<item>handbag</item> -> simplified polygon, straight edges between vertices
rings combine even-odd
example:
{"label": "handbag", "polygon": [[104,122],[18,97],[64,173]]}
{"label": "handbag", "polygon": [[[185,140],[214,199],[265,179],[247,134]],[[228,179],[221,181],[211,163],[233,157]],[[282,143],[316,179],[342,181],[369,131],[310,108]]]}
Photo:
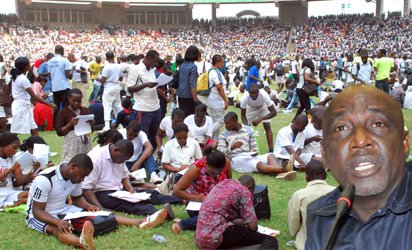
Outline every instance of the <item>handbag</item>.
{"label": "handbag", "polygon": [[[306,91],[304,92],[310,96],[314,96],[316,94],[318,85],[313,83],[310,83],[304,80],[303,90]],[[304,76],[304,73],[306,69],[307,68],[304,68],[303,73]],[[312,74],[311,72],[311,78],[314,78]]]}
{"label": "handbag", "polygon": [[255,188],[253,196],[253,202],[256,215],[259,220],[262,219],[270,219],[271,215],[270,204],[268,196],[268,186],[256,185]]}
{"label": "handbag", "polygon": [[83,226],[86,221],[90,221],[93,224],[94,228],[94,236],[102,235],[113,231],[119,227],[118,223],[114,215],[115,214],[111,214],[107,216],[89,216],[75,219],[71,220],[71,224],[72,224],[74,228],[74,232],[78,234],[81,234]]}

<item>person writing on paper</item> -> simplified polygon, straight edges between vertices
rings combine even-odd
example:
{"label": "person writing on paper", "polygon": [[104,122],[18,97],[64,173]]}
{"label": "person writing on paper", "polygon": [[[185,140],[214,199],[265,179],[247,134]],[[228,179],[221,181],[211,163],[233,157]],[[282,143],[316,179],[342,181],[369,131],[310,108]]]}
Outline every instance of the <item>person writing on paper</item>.
{"label": "person writing on paper", "polygon": [[[58,136],[64,136],[64,141],[62,147],[62,151],[61,162],[67,162],[77,154],[80,153],[88,153],[92,148],[92,144],[90,135],[77,136],[74,131],[74,127],[78,124],[78,120],[77,116],[82,115],[90,115],[88,108],[81,106],[83,96],[82,92],[78,89],[71,89],[68,94],[69,106],[66,107],[58,111],[57,117],[56,124],[55,128]],[[88,121],[89,125],[94,125],[94,119]]]}
{"label": "person writing on paper", "polygon": [[179,108],[175,108],[172,112],[171,116],[167,116],[163,118],[158,128],[156,136],[157,148],[158,157],[160,158],[162,157],[163,145],[162,140],[166,134],[167,141],[173,140],[174,134],[173,128],[175,124],[183,122],[186,116],[183,110]]}
{"label": "person writing on paper", "polygon": [[[84,222],[81,235],[78,237],[73,233],[74,227],[69,221],[61,220],[61,215],[84,211],[97,212],[100,209],[86,201],[83,196],[81,183],[85,177],[89,175],[93,169],[93,163],[90,158],[85,154],[77,154],[68,162],[58,166],[49,168],[42,172],[34,181],[30,189],[29,200],[26,212],[26,225],[30,228],[42,233],[52,234],[57,237],[59,241],[65,244],[85,249],[96,249],[93,238],[94,229],[93,224],[89,221]],[[167,211],[155,215],[151,218],[139,219],[132,219],[121,216],[115,215],[116,220],[119,224],[131,226],[138,226],[142,229],[154,227],[164,221]],[[72,198],[73,204],[70,205],[66,203],[68,196]]]}
{"label": "person writing on paper", "polygon": [[330,192],[336,188],[327,184],[326,180],[327,174],[321,162],[317,160],[311,160],[306,167],[306,179],[307,185],[306,187],[295,192],[291,197],[288,203],[288,208],[287,212],[289,232],[290,232],[291,236],[296,237],[295,246],[297,250],[304,250],[304,247],[306,239],[306,228],[307,208],[308,204],[322,196],[323,196]]}
{"label": "person writing on paper", "polygon": [[278,243],[275,237],[267,235],[257,232],[258,222],[254,208],[253,201],[253,194],[255,187],[255,182],[252,176],[246,175],[242,175],[239,180],[227,179],[222,181],[216,185],[204,200],[199,212],[195,240],[196,246],[200,249],[225,249],[240,248],[252,245],[261,244],[259,249],[278,249]]}
{"label": "person writing on paper", "polygon": [[[5,206],[14,206],[24,204],[27,202],[28,192],[24,192],[14,189],[14,183],[20,181],[21,173],[18,168],[14,163],[16,159],[15,155],[19,147],[20,143],[19,139],[16,134],[5,132],[7,133],[0,134],[0,208],[3,208]],[[15,181],[12,181],[14,177]]]}
{"label": "person writing on paper", "polygon": [[[231,166],[222,152],[215,150],[211,146],[205,148],[205,157],[195,162],[177,183],[174,188],[173,193],[176,196],[184,200],[191,201],[202,202],[211,190],[221,181],[232,178]],[[191,218],[182,220],[176,218],[172,228],[173,233],[178,234],[183,230],[195,230],[197,221],[198,211],[194,211],[186,210]]]}
{"label": "person writing on paper", "polygon": [[212,143],[216,144],[216,142],[211,139],[213,132],[213,122],[211,118],[207,114],[207,106],[201,103],[196,106],[195,110],[195,114],[189,116],[184,119],[184,123],[188,126],[190,131],[193,133],[195,138],[203,150],[206,146]]}
{"label": "person writing on paper", "polygon": [[[408,236],[412,235],[412,229],[410,225],[412,220],[412,171],[410,162],[406,163],[409,153],[410,144],[409,133],[405,130],[402,110],[398,102],[389,95],[377,88],[365,85],[354,85],[347,88],[334,98],[326,112],[322,123],[323,129],[323,163],[331,170],[334,177],[341,187],[344,188],[351,184],[355,186],[355,196],[346,220],[344,220],[334,241],[333,249],[388,249],[407,250],[412,249],[412,243]],[[307,210],[307,239],[305,245],[305,250],[323,249],[336,216],[336,202],[341,195],[342,189],[338,188],[310,204]]]}

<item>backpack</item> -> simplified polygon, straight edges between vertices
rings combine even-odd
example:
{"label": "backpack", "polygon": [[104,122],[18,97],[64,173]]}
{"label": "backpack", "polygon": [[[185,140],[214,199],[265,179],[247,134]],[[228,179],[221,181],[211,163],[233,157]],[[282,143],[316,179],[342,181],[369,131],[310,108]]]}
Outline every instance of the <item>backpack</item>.
{"label": "backpack", "polygon": [[275,68],[277,75],[277,76],[281,76],[284,75],[284,68],[282,64],[283,63],[278,63],[277,65],[276,63],[276,68]]}
{"label": "backpack", "polygon": [[216,70],[220,82],[223,82],[222,77],[219,73],[217,69],[212,69],[214,68],[210,69],[209,68],[208,72],[203,73],[198,77],[196,91],[200,96],[207,96],[210,94],[211,90],[215,85],[209,86],[209,74],[211,70]]}

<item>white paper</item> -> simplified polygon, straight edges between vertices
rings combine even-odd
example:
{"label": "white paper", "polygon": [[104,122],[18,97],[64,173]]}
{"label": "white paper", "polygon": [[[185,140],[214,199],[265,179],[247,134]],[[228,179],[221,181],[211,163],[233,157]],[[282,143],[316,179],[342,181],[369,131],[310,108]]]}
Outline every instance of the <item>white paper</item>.
{"label": "white paper", "polygon": [[136,193],[131,193],[127,191],[117,191],[108,195],[116,198],[121,199],[128,201],[132,203],[136,203],[141,201],[148,200],[152,194],[144,192]]}
{"label": "white paper", "polygon": [[141,180],[147,178],[146,172],[145,169],[146,168],[142,168],[140,169],[130,173],[129,175],[133,177],[138,180]]}
{"label": "white paper", "polygon": [[156,82],[158,83],[158,86],[162,86],[168,84],[171,80],[172,82],[173,77],[168,76],[164,74],[162,74],[157,78]]}
{"label": "white paper", "polygon": [[200,202],[190,201],[187,206],[186,209],[186,210],[195,211],[199,211],[201,207],[202,203],[203,202]]}
{"label": "white paper", "polygon": [[82,212],[78,212],[70,213],[66,214],[63,220],[68,220],[85,217],[90,216],[108,216],[112,213],[109,211],[104,211],[90,212],[84,211]]}
{"label": "white paper", "polygon": [[178,174],[184,175],[188,170],[190,168],[186,168],[186,169],[179,171]]}
{"label": "white paper", "polygon": [[257,232],[274,237],[275,237],[280,234],[280,231],[276,230],[266,227],[259,225],[258,224],[258,228]]}
{"label": "white paper", "polygon": [[49,159],[49,146],[45,144],[34,144],[33,150],[33,154],[36,159],[40,164],[40,168],[44,168],[47,166]]}
{"label": "white paper", "polygon": [[90,120],[94,119],[94,114],[89,114],[91,115],[77,115],[79,116],[75,117],[79,119],[77,125],[74,126],[74,131],[76,136],[80,136],[88,134],[92,132],[91,129],[91,125],[87,122]]}
{"label": "white paper", "polygon": [[30,173],[33,169],[33,164],[36,160],[34,156],[28,152],[23,152],[17,156],[16,161],[17,162],[19,163],[20,167],[22,170],[22,174],[26,175],[26,174]]}

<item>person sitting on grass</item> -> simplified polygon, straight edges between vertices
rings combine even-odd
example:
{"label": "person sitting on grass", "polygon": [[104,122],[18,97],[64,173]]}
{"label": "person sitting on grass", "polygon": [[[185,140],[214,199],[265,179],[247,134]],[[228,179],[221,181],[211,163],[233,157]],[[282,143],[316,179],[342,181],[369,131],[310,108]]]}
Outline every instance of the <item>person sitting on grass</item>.
{"label": "person sitting on grass", "polygon": [[258,156],[258,152],[254,132],[252,128],[248,126],[242,125],[238,122],[238,115],[234,112],[229,112],[224,117],[225,129],[221,134],[219,139],[218,148],[221,151],[230,159],[233,169],[239,172],[244,173],[258,172],[266,174],[278,175],[285,172],[287,179],[292,179],[296,177],[296,172],[293,172],[291,166],[280,165],[272,153]]}
{"label": "person sitting on grass", "polygon": [[135,120],[130,122],[125,129],[121,130],[123,137],[127,139],[133,143],[134,148],[134,152],[132,157],[125,162],[127,168],[132,172],[136,171],[143,167],[147,170],[148,175],[150,178],[150,182],[154,184],[159,184],[163,181],[157,175],[159,169],[152,155],[153,151],[153,147],[148,138],[146,134],[141,129],[139,122]]}
{"label": "person sitting on grass", "polygon": [[18,165],[14,164],[16,159],[15,155],[19,147],[20,143],[19,139],[16,134],[5,132],[7,133],[0,134],[0,208],[13,206],[18,206],[27,202],[28,192],[14,189],[16,185],[20,187],[19,183],[21,179],[33,179],[33,173],[29,173],[29,175],[25,177],[22,175]]}
{"label": "person sitting on grass", "polygon": [[278,249],[278,243],[275,237],[262,234],[257,232],[258,222],[254,208],[253,201],[253,194],[255,187],[255,182],[252,176],[244,175],[237,180],[227,179],[222,181],[214,187],[204,200],[199,212],[195,240],[196,246],[200,249],[227,249],[237,247],[243,247],[252,245],[261,244],[260,249]]}
{"label": "person sitting on grass", "polygon": [[305,114],[301,114],[296,116],[290,125],[284,127],[279,130],[276,138],[275,145],[274,154],[277,160],[283,165],[287,164],[292,166],[296,169],[305,170],[305,163],[300,157],[301,152],[304,146],[305,139],[302,132],[304,131],[308,123],[308,120]]}
{"label": "person sitting on grass", "polygon": [[310,113],[312,118],[310,123],[308,124],[303,132],[304,142],[304,147],[300,156],[300,157],[304,162],[306,164],[312,160],[322,161],[322,147],[321,143],[322,137],[322,121],[326,108],[322,106],[318,106],[311,109]]}
{"label": "person sitting on grass", "polygon": [[195,114],[190,115],[184,119],[184,123],[188,126],[190,131],[193,133],[194,137],[198,142],[202,149],[207,145],[214,142],[211,138],[212,136],[213,122],[210,116],[207,115],[207,106],[201,103],[196,106],[195,110]]}
{"label": "person sitting on grass", "polygon": [[118,141],[125,138],[123,136],[118,130],[114,129],[108,129],[110,130],[102,131],[98,132],[98,133],[94,140],[95,142],[96,140],[97,144],[88,154],[91,158],[94,158],[90,155],[99,154],[99,149],[104,146],[111,144],[115,144]]}
{"label": "person sitting on grass", "polygon": [[137,111],[133,109],[133,104],[130,97],[126,97],[122,102],[123,110],[118,113],[117,115],[116,122],[113,127],[114,128],[116,129],[120,126],[118,125],[122,125],[123,128],[126,128],[130,121],[138,120],[137,119]]}
{"label": "person sitting on grass", "polygon": [[[52,167],[45,170],[35,179],[30,189],[27,210],[26,225],[30,228],[43,233],[51,234],[57,237],[59,241],[65,244],[85,249],[93,250],[96,249],[93,238],[94,230],[93,224],[89,221],[84,222],[81,235],[79,237],[73,233],[74,227],[69,221],[60,219],[59,215],[63,215],[68,213],[79,212],[84,210],[94,212],[100,209],[86,201],[82,194],[82,189],[81,182],[93,171],[93,161],[85,154],[77,154],[67,163],[62,164],[56,167]],[[167,210],[162,210],[148,218],[142,219],[133,219],[115,215],[116,220],[119,224],[131,226],[138,226],[142,229],[151,228],[161,224],[165,219],[167,215]],[[70,195],[73,204],[70,205],[66,203]]]}
{"label": "person sitting on grass", "polygon": [[[173,190],[173,195],[187,201],[191,201],[202,202],[208,194],[219,182],[232,177],[231,167],[225,156],[222,152],[212,149],[212,147],[207,147],[205,151],[206,157],[196,161],[195,165],[190,167],[189,169],[176,184]],[[191,218],[183,220],[176,218],[172,228],[173,233],[178,234],[183,230],[196,230],[198,211],[194,211],[186,210]]]}
{"label": "person sitting on grass", "polygon": [[169,200],[164,199],[159,201],[162,197],[157,197],[154,201],[153,197],[148,201],[134,203],[121,199],[110,196],[110,194],[121,190],[125,190],[135,194],[136,190],[132,186],[129,179],[129,172],[124,162],[132,156],[134,151],[133,143],[125,139],[121,139],[114,144],[110,144],[100,148],[98,152],[88,156],[90,156],[93,162],[93,171],[85,179],[82,184],[85,198],[92,204],[96,206],[100,209],[106,209],[138,215],[150,215],[156,213],[157,209],[153,205],[148,203],[156,201],[157,204],[167,203]]}
{"label": "person sitting on grass", "polygon": [[335,189],[336,187],[331,186],[326,183],[327,174],[323,167],[322,162],[315,160],[311,160],[306,167],[306,177],[307,185],[306,187],[295,192],[291,197],[288,203],[288,225],[291,236],[296,237],[295,243],[295,247],[299,250],[304,250],[304,247],[306,239],[306,223],[307,207],[311,202],[328,193]]}
{"label": "person sitting on grass", "polygon": [[158,157],[160,158],[162,157],[162,153],[164,149],[162,149],[162,144],[163,146],[162,140],[165,135],[168,141],[172,140],[174,136],[174,132],[173,127],[177,124],[183,122],[186,116],[183,110],[178,108],[176,108],[172,111],[172,115],[164,117],[161,122],[157,131],[156,137],[157,149]]}

